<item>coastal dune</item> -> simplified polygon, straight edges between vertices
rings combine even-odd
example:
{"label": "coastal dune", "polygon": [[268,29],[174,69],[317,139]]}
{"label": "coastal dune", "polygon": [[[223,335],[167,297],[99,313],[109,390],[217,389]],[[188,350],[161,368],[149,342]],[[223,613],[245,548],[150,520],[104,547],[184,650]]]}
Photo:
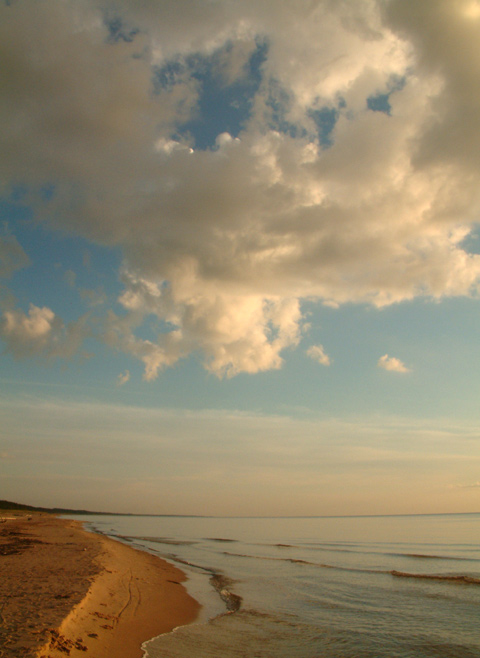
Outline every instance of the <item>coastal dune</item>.
{"label": "coastal dune", "polygon": [[101,535],[86,532],[79,523],[46,515],[32,515],[9,520],[0,525],[0,592],[2,603],[0,623],[0,657],[16,658],[20,655],[38,658],[59,658],[83,656],[98,658],[139,658],[143,657],[142,642],[195,620],[200,607],[181,584],[185,579],[183,572],[161,559]]}

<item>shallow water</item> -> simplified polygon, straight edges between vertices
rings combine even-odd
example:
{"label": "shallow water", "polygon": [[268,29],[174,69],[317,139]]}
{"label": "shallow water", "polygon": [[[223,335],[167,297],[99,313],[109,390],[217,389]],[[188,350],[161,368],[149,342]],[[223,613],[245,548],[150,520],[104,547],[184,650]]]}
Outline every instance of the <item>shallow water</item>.
{"label": "shallow water", "polygon": [[258,519],[178,517],[85,517],[87,525],[160,555],[178,564],[189,575],[188,589],[205,607],[198,623],[152,640],[145,646],[147,658],[228,658],[251,657],[274,658],[480,658],[480,514],[422,516]]}

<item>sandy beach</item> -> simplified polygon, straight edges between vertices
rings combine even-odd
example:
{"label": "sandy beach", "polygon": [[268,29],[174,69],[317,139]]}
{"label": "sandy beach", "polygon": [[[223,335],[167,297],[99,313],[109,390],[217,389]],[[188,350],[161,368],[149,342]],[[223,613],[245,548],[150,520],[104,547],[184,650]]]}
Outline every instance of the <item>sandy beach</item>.
{"label": "sandy beach", "polygon": [[[183,572],[159,558],[103,536],[86,532],[79,523],[45,514],[33,514],[8,519],[0,525],[0,658],[32,657],[39,658],[59,658],[85,656],[97,658],[140,658],[144,655],[141,646],[144,641],[195,620],[200,607],[181,584],[185,579]],[[4,517],[14,516],[5,512]]]}

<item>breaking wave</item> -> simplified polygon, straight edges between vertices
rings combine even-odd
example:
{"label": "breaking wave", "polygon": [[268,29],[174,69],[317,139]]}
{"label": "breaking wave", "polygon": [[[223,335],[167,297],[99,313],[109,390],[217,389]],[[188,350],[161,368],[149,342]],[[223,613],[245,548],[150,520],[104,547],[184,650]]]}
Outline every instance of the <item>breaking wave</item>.
{"label": "breaking wave", "polygon": [[230,588],[234,583],[235,581],[221,574],[217,574],[211,575],[210,582],[214,588],[219,594],[226,606],[228,612],[236,612],[240,609],[242,602],[242,597],[232,592]]}
{"label": "breaking wave", "polygon": [[334,565],[325,563],[320,563],[303,560],[303,559],[260,556],[229,552],[225,551],[224,554],[236,557],[256,560],[275,561],[309,566],[324,569],[330,569],[338,571],[371,574],[382,574],[397,577],[413,578],[464,584],[480,585],[480,578],[475,577],[467,574],[417,574],[395,570],[379,569],[372,569]]}
{"label": "breaking wave", "polygon": [[393,570],[387,572],[396,577],[442,581],[463,584],[467,584],[480,585],[480,578],[478,578],[464,574],[457,574],[453,575],[443,574],[415,574]]}
{"label": "breaking wave", "polygon": [[152,543],[181,546],[188,546],[197,544],[198,542],[191,540],[184,540],[165,538],[159,537],[137,536],[126,536],[118,535],[121,539],[129,541],[146,541]]}

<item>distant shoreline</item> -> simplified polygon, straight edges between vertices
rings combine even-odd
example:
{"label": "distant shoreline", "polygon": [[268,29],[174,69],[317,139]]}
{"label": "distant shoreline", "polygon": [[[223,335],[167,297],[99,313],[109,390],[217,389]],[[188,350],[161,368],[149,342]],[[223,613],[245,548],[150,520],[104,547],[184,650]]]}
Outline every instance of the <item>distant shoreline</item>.
{"label": "distant shoreline", "polygon": [[301,519],[312,518],[326,519],[330,518],[334,519],[339,518],[377,518],[400,517],[445,516],[467,516],[480,514],[480,511],[470,512],[436,512],[376,514],[349,514],[327,515],[282,515],[278,516],[262,515],[216,515],[147,513],[117,512],[83,510],[63,508],[52,508],[38,507],[21,504],[3,500],[0,500],[0,518],[2,515],[2,511],[13,511],[38,512],[56,515],[62,515],[75,516],[79,515],[92,516],[107,516],[177,518],[238,518],[293,519],[297,518]]}

